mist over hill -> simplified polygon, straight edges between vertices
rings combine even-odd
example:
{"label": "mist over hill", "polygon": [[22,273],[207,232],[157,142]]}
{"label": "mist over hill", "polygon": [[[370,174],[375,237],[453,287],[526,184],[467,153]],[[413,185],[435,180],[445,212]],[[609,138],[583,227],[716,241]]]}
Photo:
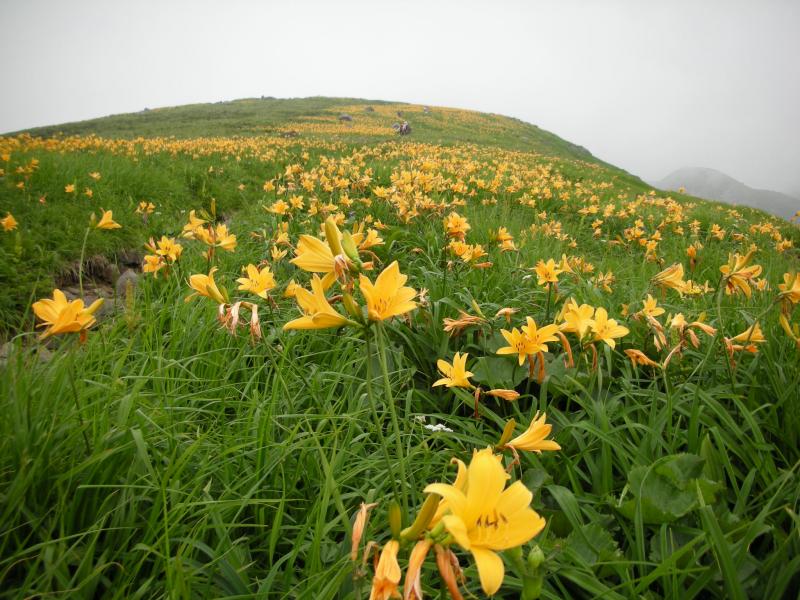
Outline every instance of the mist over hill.
{"label": "mist over hill", "polygon": [[788,218],[795,214],[800,208],[800,199],[777,191],[752,188],[722,172],[711,168],[685,167],[675,171],[659,181],[653,183],[656,187],[666,190],[677,190],[682,187],[686,192],[692,195],[733,204],[740,204],[760,209],[781,217]]}

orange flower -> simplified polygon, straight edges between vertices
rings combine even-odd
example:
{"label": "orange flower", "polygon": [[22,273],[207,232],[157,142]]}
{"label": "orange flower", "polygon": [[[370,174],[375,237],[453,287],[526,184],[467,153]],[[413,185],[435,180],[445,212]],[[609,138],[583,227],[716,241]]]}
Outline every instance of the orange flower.
{"label": "orange flower", "polygon": [[398,587],[401,577],[401,570],[397,559],[397,555],[399,548],[399,542],[395,540],[391,540],[384,547],[381,553],[373,581],[370,596],[370,600],[388,600],[394,597],[399,597]]}

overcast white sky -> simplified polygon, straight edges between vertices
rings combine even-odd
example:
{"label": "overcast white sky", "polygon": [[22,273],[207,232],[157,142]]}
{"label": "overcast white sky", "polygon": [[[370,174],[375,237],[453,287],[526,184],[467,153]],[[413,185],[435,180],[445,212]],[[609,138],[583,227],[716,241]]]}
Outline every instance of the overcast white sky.
{"label": "overcast white sky", "polygon": [[265,95],[284,97],[317,95],[361,97],[468,108],[514,116],[541,126],[646,179],[659,179],[680,166],[714,167],[753,186],[800,193],[800,0],[704,1],[447,1],[307,1],[80,1],[0,0],[0,50],[3,86],[0,95],[0,132],[71,121],[151,107]]}

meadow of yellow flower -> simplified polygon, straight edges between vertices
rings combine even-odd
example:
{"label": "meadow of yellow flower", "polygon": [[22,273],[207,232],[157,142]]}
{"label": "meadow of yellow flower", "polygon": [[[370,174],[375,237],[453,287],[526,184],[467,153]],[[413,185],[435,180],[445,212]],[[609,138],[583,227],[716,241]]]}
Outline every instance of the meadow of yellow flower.
{"label": "meadow of yellow flower", "polygon": [[[538,134],[509,119],[454,109],[346,101],[270,124],[254,135],[113,137],[84,134],[0,137],[0,176],[4,351],[2,384],[4,505],[0,587],[24,597],[79,592],[99,596],[420,598],[443,591],[455,598],[478,594],[526,598],[781,597],[796,586],[800,490],[797,485],[800,370],[798,227],[759,212],[661,192],[546,133],[520,148],[519,137]],[[90,266],[101,258],[115,265],[132,252],[136,257],[125,287],[100,295],[120,274],[104,279]],[[397,118],[410,121],[413,133],[400,139],[390,127]]]}

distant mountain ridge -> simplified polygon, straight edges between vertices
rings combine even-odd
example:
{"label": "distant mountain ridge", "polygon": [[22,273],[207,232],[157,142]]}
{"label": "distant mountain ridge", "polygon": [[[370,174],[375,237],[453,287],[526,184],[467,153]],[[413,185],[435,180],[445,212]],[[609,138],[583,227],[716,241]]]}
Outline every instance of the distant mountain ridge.
{"label": "distant mountain ridge", "polygon": [[658,188],[666,190],[677,190],[684,187],[686,193],[703,198],[754,207],[784,218],[791,218],[800,208],[800,199],[792,196],[775,191],[752,188],[722,172],[711,168],[685,167],[675,171],[660,181],[652,183]]}

